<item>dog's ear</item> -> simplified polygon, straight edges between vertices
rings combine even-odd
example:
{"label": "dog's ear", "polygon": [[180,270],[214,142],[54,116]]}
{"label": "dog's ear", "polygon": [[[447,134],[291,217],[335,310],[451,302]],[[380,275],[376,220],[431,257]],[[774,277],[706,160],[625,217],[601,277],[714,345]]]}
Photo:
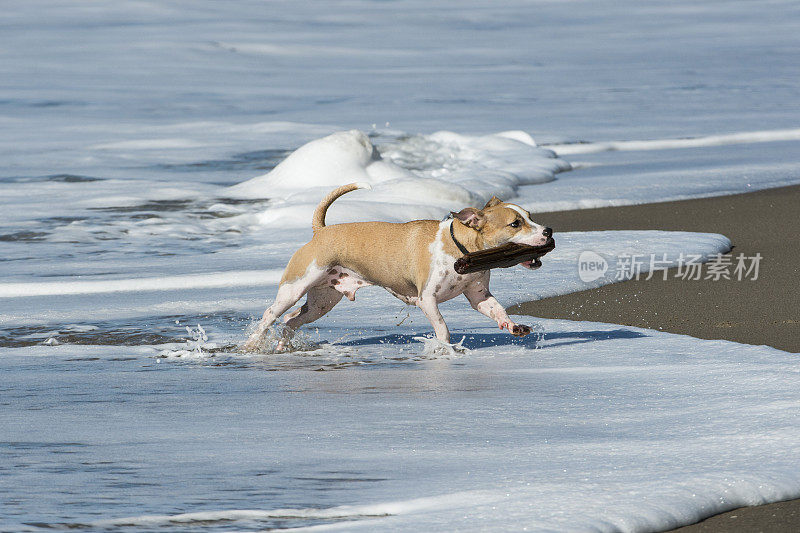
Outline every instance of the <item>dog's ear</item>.
{"label": "dog's ear", "polygon": [[487,209],[488,208],[493,207],[502,203],[502,200],[501,200],[495,196],[493,196],[486,204],[483,209]]}
{"label": "dog's ear", "polygon": [[485,217],[483,212],[473,207],[467,207],[458,212],[451,212],[452,216],[466,226],[480,231],[485,223]]}

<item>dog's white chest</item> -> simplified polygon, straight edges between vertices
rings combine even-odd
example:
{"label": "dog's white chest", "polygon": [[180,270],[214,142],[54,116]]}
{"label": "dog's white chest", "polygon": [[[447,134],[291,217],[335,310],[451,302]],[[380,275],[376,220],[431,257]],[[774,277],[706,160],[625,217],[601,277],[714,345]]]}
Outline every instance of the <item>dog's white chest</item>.
{"label": "dog's white chest", "polygon": [[446,224],[442,224],[438,233],[429,249],[431,253],[431,261],[429,277],[423,294],[432,296],[439,302],[447,301],[463,293],[470,284],[480,283],[483,277],[483,273],[468,274],[464,275],[458,273],[453,269],[456,258],[446,253],[442,244],[443,228],[450,227]]}

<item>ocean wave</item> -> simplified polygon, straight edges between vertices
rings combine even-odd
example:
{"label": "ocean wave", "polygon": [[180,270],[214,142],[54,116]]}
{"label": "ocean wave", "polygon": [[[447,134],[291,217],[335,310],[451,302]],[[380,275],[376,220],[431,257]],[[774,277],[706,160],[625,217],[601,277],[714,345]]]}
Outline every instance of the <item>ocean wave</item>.
{"label": "ocean wave", "polygon": [[482,136],[468,136],[444,131],[428,135],[403,136],[376,147],[362,131],[352,130],[336,133],[303,145],[268,173],[228,188],[224,194],[233,198],[270,198],[280,200],[250,220],[256,224],[286,227],[307,227],[315,205],[331,188],[355,181],[369,183],[374,189],[369,192],[356,192],[337,202],[331,209],[330,219],[333,223],[367,220],[405,221],[416,218],[440,218],[449,211],[469,205],[481,205],[495,194],[506,199],[515,197],[520,187],[554,180],[556,173],[571,169],[569,163],[556,157],[552,151],[540,148],[528,134],[518,131]]}

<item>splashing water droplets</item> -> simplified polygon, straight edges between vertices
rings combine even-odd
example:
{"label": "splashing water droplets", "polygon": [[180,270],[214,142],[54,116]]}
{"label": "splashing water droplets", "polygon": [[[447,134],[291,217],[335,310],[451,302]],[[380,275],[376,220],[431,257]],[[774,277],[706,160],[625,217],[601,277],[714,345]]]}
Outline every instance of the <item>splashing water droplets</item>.
{"label": "splashing water droplets", "polygon": [[[296,331],[292,335],[284,325],[274,325],[265,332],[256,348],[252,350],[247,350],[251,353],[270,355],[268,354],[302,352],[311,352],[321,349],[321,344],[313,340],[308,333],[301,330]],[[257,321],[248,328],[246,333],[246,337],[250,336],[257,326]],[[316,329],[317,337],[319,337],[319,330]],[[284,342],[279,350],[280,341]]]}
{"label": "splashing water droplets", "polygon": [[205,329],[199,323],[195,329],[186,325],[186,330],[189,337],[186,341],[184,349],[174,350],[165,350],[159,353],[159,358],[194,358],[196,359],[208,357],[214,357],[213,351],[218,348],[217,344],[212,342],[208,342],[208,335]]}
{"label": "splashing water droplets", "polygon": [[438,358],[453,358],[460,357],[469,353],[469,349],[463,346],[466,336],[465,336],[457,343],[447,343],[434,337],[412,337],[423,343],[424,347],[420,357],[433,359]]}
{"label": "splashing water droplets", "polygon": [[192,339],[186,342],[192,351],[199,355],[203,354],[202,348],[207,343],[208,339],[207,333],[199,323],[196,330],[186,325],[187,332]]}

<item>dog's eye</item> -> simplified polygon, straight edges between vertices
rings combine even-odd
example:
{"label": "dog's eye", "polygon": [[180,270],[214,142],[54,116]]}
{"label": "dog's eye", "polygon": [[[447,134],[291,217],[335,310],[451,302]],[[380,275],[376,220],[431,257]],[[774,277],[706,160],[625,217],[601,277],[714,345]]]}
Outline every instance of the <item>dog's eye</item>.
{"label": "dog's eye", "polygon": [[519,219],[516,220],[509,224],[510,227],[517,228],[521,225],[521,223]]}

